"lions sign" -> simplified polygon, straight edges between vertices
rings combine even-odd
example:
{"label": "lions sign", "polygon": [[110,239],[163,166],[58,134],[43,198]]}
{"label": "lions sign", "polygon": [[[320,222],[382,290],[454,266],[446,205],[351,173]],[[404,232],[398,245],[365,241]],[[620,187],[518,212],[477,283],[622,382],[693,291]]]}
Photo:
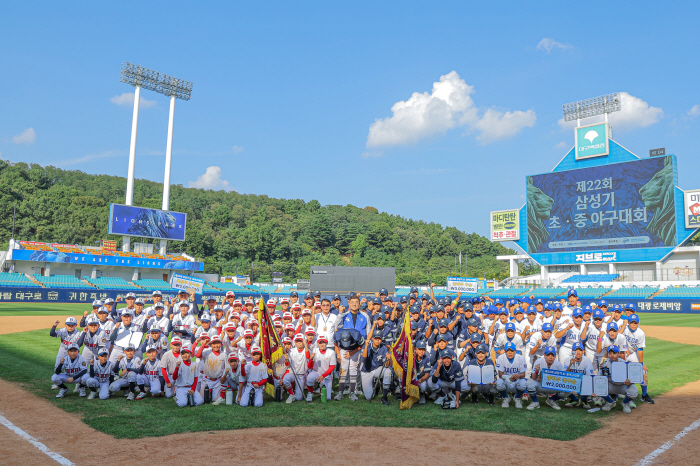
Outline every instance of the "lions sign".
{"label": "lions sign", "polygon": [[116,204],[110,204],[109,234],[181,241],[185,241],[186,219],[187,215],[183,213]]}

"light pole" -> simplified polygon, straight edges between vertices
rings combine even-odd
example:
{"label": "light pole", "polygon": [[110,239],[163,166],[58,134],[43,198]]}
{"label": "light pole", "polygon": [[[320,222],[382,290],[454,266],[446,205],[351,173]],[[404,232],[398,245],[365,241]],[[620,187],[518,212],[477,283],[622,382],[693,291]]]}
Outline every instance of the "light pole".
{"label": "light pole", "polygon": [[[133,205],[133,195],[134,173],[136,139],[138,120],[138,112],[141,88],[154,91],[170,97],[170,103],[164,181],[162,209],[169,210],[170,182],[174,117],[175,99],[190,100],[193,83],[186,81],[126,62],[122,66],[120,81],[135,86],[134,116],[133,117],[126,199],[126,205]],[[161,239],[160,244],[160,253],[165,255],[167,247],[167,240]],[[125,236],[126,252],[129,248],[129,237]]]}
{"label": "light pole", "polygon": [[574,102],[563,105],[564,121],[570,121],[577,120],[577,126],[581,127],[581,119],[604,114],[606,124],[608,121],[608,113],[616,112],[621,110],[621,102],[619,93],[612,93],[606,95]]}

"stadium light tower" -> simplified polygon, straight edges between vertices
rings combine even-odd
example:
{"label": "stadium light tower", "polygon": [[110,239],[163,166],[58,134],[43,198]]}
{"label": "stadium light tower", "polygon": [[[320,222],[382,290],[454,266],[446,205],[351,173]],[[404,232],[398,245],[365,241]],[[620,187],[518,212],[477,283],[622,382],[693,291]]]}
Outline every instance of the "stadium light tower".
{"label": "stadium light tower", "polygon": [[574,102],[563,105],[564,120],[567,121],[577,120],[577,126],[581,126],[581,119],[604,114],[606,123],[608,120],[608,113],[616,112],[621,110],[621,102],[619,93],[612,93],[605,95]]}
{"label": "stadium light tower", "polygon": [[[154,91],[170,97],[170,104],[164,180],[164,186],[162,206],[163,211],[169,209],[170,182],[174,117],[175,99],[190,100],[193,83],[186,81],[126,62],[123,62],[121,72],[120,81],[135,86],[135,94],[129,162],[126,199],[126,205],[132,205],[133,201],[135,154],[138,120],[140,93],[141,88]],[[167,241],[161,240],[160,245],[161,253],[165,253]],[[125,236],[124,241],[127,245],[127,252],[129,237]]]}

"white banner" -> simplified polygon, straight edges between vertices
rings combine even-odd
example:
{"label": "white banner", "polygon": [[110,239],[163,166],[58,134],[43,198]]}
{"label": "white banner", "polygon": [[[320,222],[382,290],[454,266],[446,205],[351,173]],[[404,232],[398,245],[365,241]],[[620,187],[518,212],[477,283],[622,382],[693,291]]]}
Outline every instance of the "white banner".
{"label": "white banner", "polygon": [[476,294],[478,293],[478,279],[474,278],[456,277],[447,277],[447,292],[456,292]]}

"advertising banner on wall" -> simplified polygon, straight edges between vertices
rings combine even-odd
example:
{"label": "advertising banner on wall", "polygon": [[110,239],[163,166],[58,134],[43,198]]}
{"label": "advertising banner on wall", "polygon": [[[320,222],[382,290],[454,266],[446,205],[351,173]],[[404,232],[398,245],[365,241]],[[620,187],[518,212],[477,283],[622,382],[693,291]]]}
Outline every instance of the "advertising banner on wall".
{"label": "advertising banner on wall", "polygon": [[511,210],[494,211],[490,213],[491,219],[491,241],[495,242],[512,241],[516,241],[520,239],[520,226],[519,209],[513,209]]}
{"label": "advertising banner on wall", "polygon": [[123,266],[131,267],[165,269],[172,270],[182,270],[203,271],[203,263],[199,262],[180,260],[156,259],[152,259],[141,257],[114,256],[68,253],[53,251],[12,250],[12,260],[19,261],[29,261],[59,263],[66,263],[86,265]]}
{"label": "advertising banner on wall", "polygon": [[186,219],[188,214],[184,213],[117,204],[112,203],[110,207],[109,234],[134,236],[139,237],[181,241],[185,241]]}
{"label": "advertising banner on wall", "polygon": [[594,254],[595,262],[614,262],[618,259],[614,251],[639,248],[671,247],[677,245],[675,194],[675,160],[673,156],[667,156],[551,173],[527,177],[527,248],[529,254],[573,252],[582,256],[580,261],[587,262],[585,254]]}
{"label": "advertising banner on wall", "polygon": [[692,190],[690,191],[685,191],[684,196],[684,215],[686,228],[700,228],[700,190]]}

